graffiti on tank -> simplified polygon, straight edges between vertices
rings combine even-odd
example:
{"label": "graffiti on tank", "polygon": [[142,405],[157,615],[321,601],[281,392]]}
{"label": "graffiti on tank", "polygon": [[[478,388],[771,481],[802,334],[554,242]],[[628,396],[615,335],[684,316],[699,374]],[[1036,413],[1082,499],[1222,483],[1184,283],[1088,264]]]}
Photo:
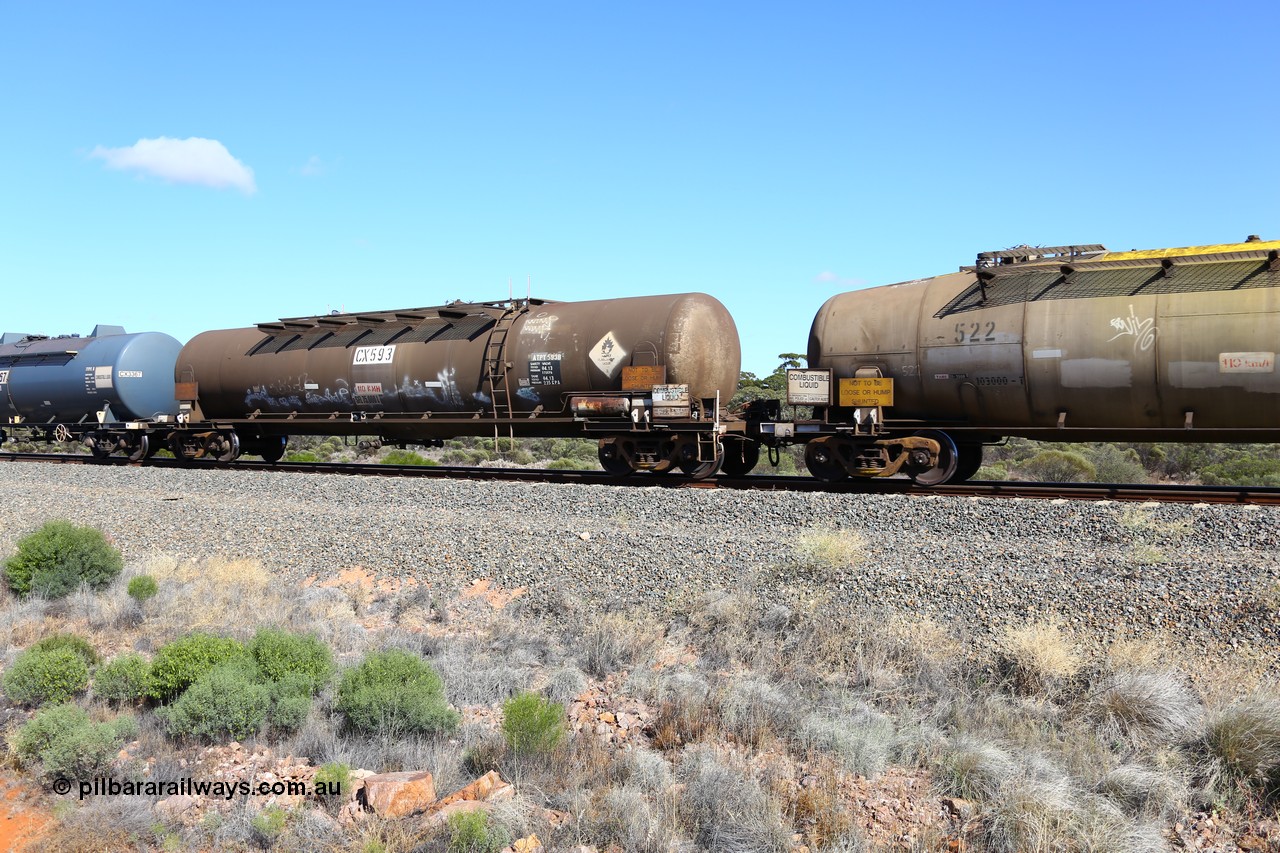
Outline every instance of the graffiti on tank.
{"label": "graffiti on tank", "polygon": [[1125,336],[1131,336],[1135,338],[1133,346],[1134,353],[1148,351],[1154,343],[1158,332],[1153,316],[1142,320],[1137,316],[1131,303],[1128,317],[1118,317],[1111,319],[1110,326],[1119,331],[1107,341],[1113,341]]}

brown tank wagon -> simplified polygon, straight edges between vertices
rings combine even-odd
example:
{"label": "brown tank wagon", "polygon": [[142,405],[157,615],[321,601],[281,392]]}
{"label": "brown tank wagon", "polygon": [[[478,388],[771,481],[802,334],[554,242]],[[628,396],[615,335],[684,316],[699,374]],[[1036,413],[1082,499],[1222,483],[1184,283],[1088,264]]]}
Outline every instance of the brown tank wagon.
{"label": "brown tank wagon", "polygon": [[278,460],[289,434],[373,435],[389,443],[432,443],[459,436],[598,437],[602,465],[615,473],[679,467],[698,476],[711,476],[725,459],[725,445],[742,457],[741,422],[726,423],[723,408],[737,387],[741,344],[732,318],[718,299],[694,293],[579,302],[521,301],[451,304],[437,307],[285,319],[248,328],[206,332],[196,336],[180,352],[174,374],[185,426],[173,432],[170,446],[179,457],[211,456],[225,461],[247,452]]}
{"label": "brown tank wagon", "polygon": [[[1280,378],[1275,369],[1275,354],[1280,345],[1280,241],[1112,253],[1099,246],[1024,247],[979,255],[976,263],[955,273],[832,296],[817,312],[809,338],[809,373],[828,374],[831,391],[814,422],[760,426],[761,440],[772,444],[804,439],[810,472],[826,480],[906,469],[921,483],[939,483],[971,477],[981,464],[982,446],[1011,435],[1054,441],[1154,440],[1224,442],[1280,441]],[[878,382],[883,398],[873,397]]]}

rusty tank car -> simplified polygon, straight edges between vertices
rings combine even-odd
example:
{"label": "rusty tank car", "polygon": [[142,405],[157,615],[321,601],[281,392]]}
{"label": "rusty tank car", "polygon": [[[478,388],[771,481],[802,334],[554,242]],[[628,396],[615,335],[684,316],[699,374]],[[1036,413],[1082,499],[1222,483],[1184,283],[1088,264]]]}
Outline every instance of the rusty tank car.
{"label": "rusty tank car", "polygon": [[248,452],[279,460],[289,434],[372,435],[390,444],[430,443],[461,436],[598,438],[601,465],[617,474],[678,467],[695,476],[711,476],[723,462],[732,470],[753,445],[742,440],[742,424],[725,422],[722,410],[738,385],[741,346],[732,317],[718,300],[705,294],[691,293],[578,302],[520,301],[451,304],[428,308],[291,318],[247,328],[205,332],[192,339],[178,355],[175,376],[182,425],[170,435],[170,447],[179,458],[207,456],[226,461]]}
{"label": "rusty tank car", "polygon": [[181,343],[167,334],[152,332],[128,334],[122,326],[97,325],[88,336],[71,335],[55,336],[6,333],[0,337],[0,411],[6,427],[0,429],[0,442],[9,435],[43,441],[83,441],[95,455],[104,456],[119,450],[138,460],[160,448],[152,443],[150,426],[173,421],[178,409],[174,396],[173,369]]}
{"label": "rusty tank car", "polygon": [[808,468],[825,480],[907,471],[920,483],[935,484],[972,477],[981,464],[983,445],[1011,435],[1053,441],[1157,440],[1223,442],[1280,441],[1280,378],[1274,367],[1280,333],[1280,241],[1110,253],[1099,245],[1018,248],[984,254],[955,273],[836,295],[818,310],[809,336],[809,371],[797,371],[797,379],[827,382],[828,394],[818,395],[815,421],[759,427],[767,445],[805,441]]}

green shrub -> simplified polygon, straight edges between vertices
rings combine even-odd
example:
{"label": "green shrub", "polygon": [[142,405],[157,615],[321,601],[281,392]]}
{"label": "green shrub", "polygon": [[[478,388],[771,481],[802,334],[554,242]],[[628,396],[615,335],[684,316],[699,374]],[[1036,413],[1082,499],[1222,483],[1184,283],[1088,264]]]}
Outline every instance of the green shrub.
{"label": "green shrub", "polygon": [[87,666],[92,666],[98,663],[100,658],[90,642],[83,638],[73,634],[58,633],[39,640],[30,647],[29,651],[52,651],[58,649],[66,649],[72,651],[82,658]]}
{"label": "green shrub", "polygon": [[322,461],[320,457],[315,453],[308,451],[299,451],[286,454],[283,461],[294,463],[317,463]]}
{"label": "green shrub", "polygon": [[127,717],[104,723],[93,724],[84,710],[74,705],[62,705],[41,710],[20,729],[15,740],[15,752],[26,765],[38,761],[42,766],[42,776],[46,781],[58,778],[85,779],[108,772],[121,743],[137,733],[137,722]]}
{"label": "green shrub", "polygon": [[426,733],[453,730],[459,722],[459,715],[447,707],[440,677],[433,667],[419,657],[396,650],[369,655],[359,666],[345,671],[338,689],[337,708],[345,717],[349,726],[355,730],[386,735],[413,732]]}
{"label": "green shrub", "polygon": [[248,655],[244,645],[236,640],[197,633],[173,641],[161,647],[157,652],[152,663],[147,686],[147,695],[157,700],[166,701],[176,697],[203,675],[222,663]]}
{"label": "green shrub", "polygon": [[287,678],[301,679],[305,684],[305,692],[310,696],[327,683],[333,672],[332,654],[327,646],[313,635],[299,635],[276,629],[265,628],[258,631],[248,645],[248,649],[265,678],[272,681],[280,681]]}
{"label": "green shrub", "polygon": [[345,763],[331,762],[319,767],[313,779],[313,790],[323,799],[332,801],[347,794],[351,789],[351,767]]}
{"label": "green shrub", "polygon": [[1200,472],[1201,480],[1208,485],[1244,485],[1274,487],[1280,484],[1280,460],[1254,457],[1239,457],[1227,461],[1206,466]]}
{"label": "green shrub", "polygon": [[490,816],[486,811],[478,810],[471,812],[459,812],[448,815],[447,822],[450,833],[448,848],[449,853],[496,853],[505,847],[510,843],[510,836],[503,827],[490,825]]}
{"label": "green shrub", "polygon": [[307,694],[289,693],[278,694],[272,688],[268,687],[271,700],[270,722],[273,728],[286,732],[292,732],[300,728],[308,716],[312,702],[311,696]]}
{"label": "green shrub", "polygon": [[251,820],[250,825],[255,839],[262,845],[267,847],[271,846],[284,830],[288,814],[280,805],[272,804],[265,807]]}
{"label": "green shrub", "polygon": [[1094,465],[1078,453],[1058,450],[1043,450],[1022,465],[1021,472],[1032,480],[1044,482],[1094,482],[1097,473]]}
{"label": "green shrub", "polygon": [[156,595],[158,591],[158,584],[152,576],[143,574],[132,578],[127,585],[127,594],[140,604]]}
{"label": "green shrub", "polygon": [[34,593],[50,598],[63,597],[84,582],[96,589],[104,586],[120,574],[124,561],[119,550],[112,546],[101,532],[93,528],[76,526],[67,521],[51,521],[18,541],[16,554],[4,561],[4,572],[11,590],[22,597]]}
{"label": "green shrub", "polygon": [[271,706],[271,695],[268,687],[261,682],[253,662],[246,658],[228,660],[204,673],[182,693],[175,702],[161,713],[170,733],[175,736],[197,738],[213,741],[228,737],[239,740],[258,733],[266,722]]}
{"label": "green shrub", "polygon": [[117,657],[100,667],[94,675],[93,692],[98,697],[114,703],[125,703],[134,702],[146,696],[151,665],[138,653],[127,653]]}
{"label": "green shrub", "polygon": [[396,449],[388,452],[380,459],[380,464],[404,466],[436,466],[439,464],[433,460],[429,459],[414,451]]}
{"label": "green shrub", "polygon": [[1132,448],[1122,450],[1114,444],[1102,444],[1097,446],[1089,453],[1090,461],[1094,464],[1096,481],[1103,483],[1148,483],[1149,476],[1140,459],[1138,452]]}
{"label": "green shrub", "polygon": [[534,692],[524,692],[508,700],[503,706],[502,733],[514,755],[551,753],[565,738],[565,712],[562,705],[544,699]]}
{"label": "green shrub", "polygon": [[591,470],[599,468],[597,461],[588,461],[580,459],[566,458],[557,458],[549,462],[545,467],[550,470]]}
{"label": "green shrub", "polygon": [[10,700],[26,705],[66,702],[73,696],[87,688],[89,680],[89,670],[82,656],[69,648],[55,648],[47,651],[33,648],[21,653],[3,677],[3,689]]}

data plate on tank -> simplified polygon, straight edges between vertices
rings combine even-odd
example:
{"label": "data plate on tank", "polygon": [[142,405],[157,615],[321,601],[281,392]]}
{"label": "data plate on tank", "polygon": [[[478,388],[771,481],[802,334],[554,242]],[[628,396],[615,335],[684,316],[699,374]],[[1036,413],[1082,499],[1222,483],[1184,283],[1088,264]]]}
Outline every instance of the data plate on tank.
{"label": "data plate on tank", "polygon": [[832,403],[832,379],[833,371],[829,369],[788,369],[786,373],[787,383],[787,404],[792,405],[809,405],[826,406]]}
{"label": "data plate on tank", "polygon": [[666,367],[662,365],[642,365],[640,366],[626,366],[622,368],[621,390],[629,392],[638,392],[651,391],[654,387],[666,383]]}
{"label": "data plate on tank", "polygon": [[563,384],[562,373],[563,352],[541,352],[537,353],[530,353],[528,363],[529,384],[534,386],[553,385],[557,386]]}
{"label": "data plate on tank", "polygon": [[0,384],[8,384],[9,370],[0,370]]}
{"label": "data plate on tank", "polygon": [[868,378],[843,378],[839,380],[839,406],[843,408],[860,407],[893,406],[893,378],[870,377]]}

